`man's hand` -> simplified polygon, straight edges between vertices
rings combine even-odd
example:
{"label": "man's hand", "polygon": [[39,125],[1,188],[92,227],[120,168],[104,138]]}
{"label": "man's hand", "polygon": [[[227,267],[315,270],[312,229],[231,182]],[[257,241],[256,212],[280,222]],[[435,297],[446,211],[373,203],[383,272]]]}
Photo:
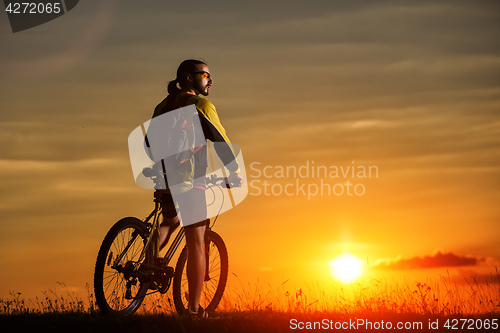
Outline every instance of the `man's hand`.
{"label": "man's hand", "polygon": [[227,179],[232,187],[241,187],[242,185],[243,180],[244,180],[242,176],[238,173],[231,172]]}

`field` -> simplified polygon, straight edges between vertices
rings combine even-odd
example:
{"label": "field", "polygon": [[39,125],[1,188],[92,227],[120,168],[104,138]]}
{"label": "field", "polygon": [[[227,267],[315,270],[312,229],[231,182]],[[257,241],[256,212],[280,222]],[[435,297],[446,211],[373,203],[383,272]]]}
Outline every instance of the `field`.
{"label": "field", "polygon": [[70,292],[62,282],[55,289],[44,292],[42,297],[25,300],[20,293],[11,292],[10,297],[0,300],[0,328],[12,327],[12,332],[146,332],[266,332],[315,331],[331,330],[374,332],[397,330],[420,332],[471,332],[496,332],[500,324],[500,275],[498,271],[486,281],[480,281],[477,276],[464,277],[463,284],[447,276],[433,281],[412,283],[404,280],[394,281],[372,280],[368,283],[356,283],[349,285],[333,283],[326,285],[318,283],[311,285],[293,286],[289,280],[276,286],[260,282],[244,284],[233,276],[229,283],[224,297],[214,318],[205,320],[191,320],[177,316],[173,311],[169,293],[161,297],[151,296],[141,307],[136,315],[125,317],[103,317],[96,307],[91,290],[88,285],[85,297]]}

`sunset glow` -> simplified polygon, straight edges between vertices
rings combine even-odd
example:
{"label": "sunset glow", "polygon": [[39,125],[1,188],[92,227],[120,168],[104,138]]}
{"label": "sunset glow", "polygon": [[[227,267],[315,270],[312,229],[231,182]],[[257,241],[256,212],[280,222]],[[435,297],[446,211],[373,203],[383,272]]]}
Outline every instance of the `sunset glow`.
{"label": "sunset glow", "polygon": [[[433,294],[419,294],[417,285],[446,276],[448,287],[477,281],[474,291],[456,291],[454,300],[445,285],[436,296],[442,304],[435,313],[455,307],[465,309],[463,295],[475,296],[487,283],[493,291],[480,305],[496,306],[500,297],[497,273],[500,262],[500,92],[500,9],[499,1],[313,1],[191,2],[189,14],[184,3],[169,1],[70,1],[79,4],[65,15],[17,34],[12,31],[6,11],[0,21],[0,154],[0,256],[2,260],[0,300],[12,297],[12,292],[24,299],[45,299],[44,292],[65,286],[85,301],[93,282],[97,254],[108,230],[123,217],[147,218],[155,206],[153,189],[138,186],[130,158],[129,136],[139,126],[137,146],[144,150],[142,125],[150,121],[156,107],[168,94],[168,83],[175,80],[180,62],[189,58],[206,61],[213,81],[208,97],[230,142],[239,148],[244,161],[239,165],[248,194],[240,203],[236,188],[222,204],[215,199],[220,190],[206,190],[211,210],[222,213],[210,221],[214,231],[221,235],[229,253],[229,277],[226,297],[235,287],[243,289],[228,302],[244,310],[251,304],[264,304],[257,296],[275,303],[281,296],[282,311],[289,311],[289,304],[299,302],[302,310],[321,309],[345,312],[336,301],[352,295],[352,309],[356,306],[358,289],[371,288],[374,301],[383,296],[377,281],[399,284],[387,292],[386,305],[393,300],[402,304],[422,304],[419,295],[434,299]],[[478,298],[474,298],[467,312],[477,313]],[[312,295],[305,292],[320,282],[323,286]],[[168,265],[177,264],[177,252]],[[337,294],[324,292],[323,284]],[[266,296],[268,287],[277,297]],[[397,293],[405,285],[405,297]],[[256,303],[246,293],[256,294]],[[329,307],[323,297],[333,299]]]}
{"label": "sunset glow", "polygon": [[347,284],[351,283],[359,279],[363,272],[364,262],[358,257],[350,253],[344,253],[331,260],[328,264],[330,268],[330,272],[333,278],[338,281]]}

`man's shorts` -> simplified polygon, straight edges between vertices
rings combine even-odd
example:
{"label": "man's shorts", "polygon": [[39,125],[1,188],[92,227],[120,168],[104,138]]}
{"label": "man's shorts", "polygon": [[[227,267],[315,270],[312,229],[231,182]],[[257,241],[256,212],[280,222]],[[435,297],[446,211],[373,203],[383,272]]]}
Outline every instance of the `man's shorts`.
{"label": "man's shorts", "polygon": [[164,192],[162,194],[162,201],[161,205],[164,221],[161,225],[169,225],[166,219],[172,219],[180,213],[181,221],[181,225],[184,227],[195,227],[204,225],[208,223],[205,190],[194,188],[184,193],[172,195]]}

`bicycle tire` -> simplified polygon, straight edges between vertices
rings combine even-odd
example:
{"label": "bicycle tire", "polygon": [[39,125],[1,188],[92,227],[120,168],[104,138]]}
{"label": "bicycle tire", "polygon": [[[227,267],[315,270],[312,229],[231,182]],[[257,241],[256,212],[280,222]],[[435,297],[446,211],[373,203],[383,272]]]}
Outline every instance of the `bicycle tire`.
{"label": "bicycle tire", "polygon": [[[209,229],[207,237],[209,242],[208,269],[208,274],[209,280],[207,280],[207,274],[204,282],[199,304],[208,312],[214,312],[220,302],[224,292],[227,281],[228,273],[228,254],[227,249],[221,237]],[[173,294],[174,304],[177,312],[182,315],[186,310],[188,306],[189,295],[186,269],[187,255],[187,247],[185,246],[180,255],[176,265],[173,283]]]}
{"label": "bicycle tire", "polygon": [[[128,250],[118,264],[123,268],[129,262],[136,262],[146,244],[147,238],[147,228],[145,224],[138,219],[133,217],[127,217],[120,220],[110,229],[105,237],[98,253],[94,274],[94,289],[96,302],[101,312],[108,315],[127,315],[136,312],[148,290],[149,282],[142,281],[135,276],[125,277],[125,269],[121,272],[111,267],[111,265],[118,255],[123,252],[130,240],[134,238]],[[127,283],[135,279],[135,285],[131,285],[129,298],[126,295],[127,287]],[[153,256],[148,252],[143,263],[150,264]]]}

